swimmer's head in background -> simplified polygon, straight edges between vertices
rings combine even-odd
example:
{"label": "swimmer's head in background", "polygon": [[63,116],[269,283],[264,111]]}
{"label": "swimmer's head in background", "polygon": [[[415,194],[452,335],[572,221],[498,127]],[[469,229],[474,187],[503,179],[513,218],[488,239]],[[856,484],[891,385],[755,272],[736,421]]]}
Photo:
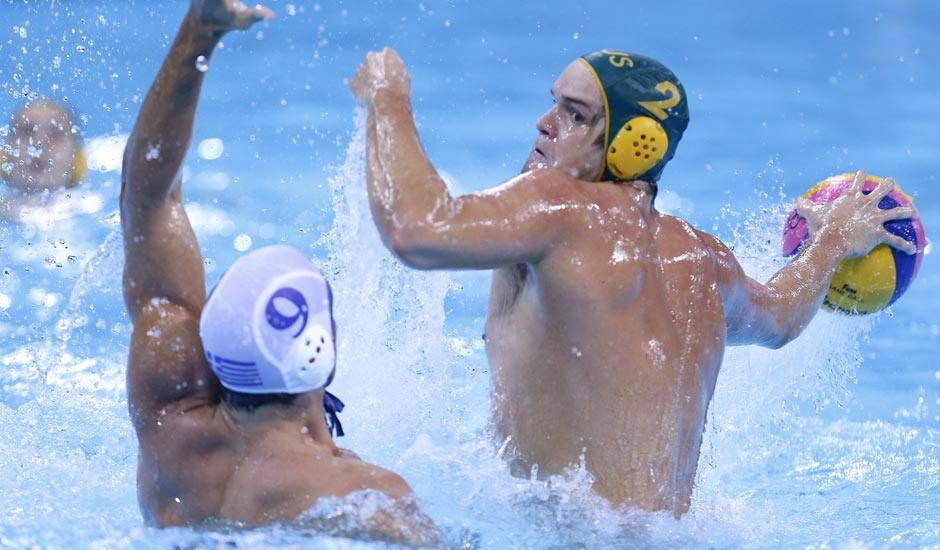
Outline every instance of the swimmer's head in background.
{"label": "swimmer's head in background", "polygon": [[28,193],[76,186],[86,173],[86,160],[82,151],[81,141],[73,115],[65,106],[50,100],[39,100],[28,103],[13,115],[4,139],[0,143],[0,178],[14,188]]}
{"label": "swimmer's head in background", "polygon": [[334,325],[332,315],[332,294],[328,283],[313,263],[299,251],[287,246],[280,245],[259,249],[240,258],[226,271],[209,294],[200,319],[200,333],[206,357],[212,369],[224,387],[235,392],[254,394],[300,394],[323,388],[331,382],[335,371]]}
{"label": "swimmer's head in background", "polygon": [[602,50],[580,57],[581,61],[590,68],[601,90],[606,118],[606,125],[604,141],[605,155],[604,170],[596,176],[599,181],[634,180],[638,179],[653,183],[658,181],[665,166],[672,158],[689,121],[688,105],[684,88],[673,72],[656,60],[636,54],[607,50]]}

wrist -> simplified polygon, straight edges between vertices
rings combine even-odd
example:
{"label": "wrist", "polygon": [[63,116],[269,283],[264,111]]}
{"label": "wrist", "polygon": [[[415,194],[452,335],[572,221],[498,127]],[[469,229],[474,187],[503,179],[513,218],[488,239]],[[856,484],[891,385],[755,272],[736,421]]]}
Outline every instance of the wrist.
{"label": "wrist", "polygon": [[184,18],[182,28],[188,32],[193,42],[202,47],[207,47],[214,48],[221,39],[230,30],[218,24],[211,24],[206,22],[197,14],[190,9]]}
{"label": "wrist", "polygon": [[410,98],[408,94],[393,89],[388,87],[382,87],[377,89],[373,96],[373,105],[377,107],[390,106],[403,106],[410,110],[411,106],[410,102]]}
{"label": "wrist", "polygon": [[820,247],[841,259],[847,256],[850,251],[849,243],[844,234],[840,228],[828,223],[826,226],[822,227],[815,231],[811,239],[810,245]]}

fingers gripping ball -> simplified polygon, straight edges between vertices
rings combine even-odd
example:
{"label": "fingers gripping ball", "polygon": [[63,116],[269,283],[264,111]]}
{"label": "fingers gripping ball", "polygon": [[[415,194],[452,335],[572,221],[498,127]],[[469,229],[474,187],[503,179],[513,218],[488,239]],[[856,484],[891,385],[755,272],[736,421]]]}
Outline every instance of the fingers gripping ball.
{"label": "fingers gripping ball", "polygon": [[649,171],[665,157],[669,142],[667,134],[661,125],[652,118],[644,116],[640,116],[632,119],[625,125],[621,129],[612,141],[607,153],[607,161],[609,169],[617,178],[625,180],[632,180]]}
{"label": "fingers gripping ball", "polygon": [[[884,226],[887,231],[912,243],[918,248],[916,254],[910,255],[886,244],[881,244],[864,257],[845,260],[838,268],[832,279],[823,307],[830,311],[860,315],[875,313],[894,303],[908,288],[918,273],[927,242],[923,225],[919,218],[885,222]],[[803,197],[814,203],[823,204],[831,202],[845,192],[853,182],[854,174],[843,174],[828,178],[808,191]],[[806,220],[795,211],[790,213],[784,233],[783,252],[786,257],[796,255],[809,236]],[[883,210],[914,205],[912,199],[897,186],[879,202],[879,208]],[[863,188],[863,193],[868,194],[886,180],[869,174]]]}

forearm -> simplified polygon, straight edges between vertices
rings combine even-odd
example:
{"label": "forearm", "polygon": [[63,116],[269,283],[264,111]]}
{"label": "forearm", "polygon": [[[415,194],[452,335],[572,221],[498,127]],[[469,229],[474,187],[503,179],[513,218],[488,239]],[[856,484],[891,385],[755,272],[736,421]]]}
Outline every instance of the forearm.
{"label": "forearm", "polygon": [[778,348],[799,336],[819,310],[828,290],[830,282],[838,266],[848,253],[847,244],[835,228],[828,228],[818,232],[816,236],[793,261],[774,275],[766,285],[768,301],[765,311],[772,316],[772,334],[768,334],[768,344]]}
{"label": "forearm", "polygon": [[442,179],[427,158],[421,145],[408,99],[380,90],[369,109],[368,134],[368,156],[367,179],[370,204],[374,218],[387,243],[396,241],[396,236],[403,232],[427,230],[436,224],[445,222],[451,205],[452,200]]}
{"label": "forearm", "polygon": [[121,200],[121,219],[124,232],[125,260],[124,294],[129,313],[136,317],[142,308],[154,298],[164,299],[182,306],[192,312],[198,312],[204,301],[204,277],[199,247],[182,203],[181,189],[174,185],[192,135],[195,113],[204,74],[194,66],[199,55],[209,57],[220,35],[201,24],[189,13],[186,17],[161,69],[143,105],[133,132],[125,151]]}
{"label": "forearm", "polygon": [[138,198],[158,201],[167,198],[184,159],[192,136],[196,108],[205,74],[197,69],[196,62],[200,56],[209,59],[222,34],[199,23],[190,11],[186,16],[154,83],[147,95],[126,148],[124,160],[124,199]]}

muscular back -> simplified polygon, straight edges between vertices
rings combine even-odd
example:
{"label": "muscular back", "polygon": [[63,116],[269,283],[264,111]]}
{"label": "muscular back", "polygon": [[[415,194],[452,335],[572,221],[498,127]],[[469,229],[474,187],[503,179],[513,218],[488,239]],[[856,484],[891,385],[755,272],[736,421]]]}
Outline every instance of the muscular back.
{"label": "muscular back", "polygon": [[[218,398],[218,382],[203,359],[197,318],[183,307],[161,302],[144,308],[134,325],[129,373],[131,409],[140,444],[138,490],[141,507],[149,522],[160,526],[196,525],[223,519],[252,525],[294,519],[321,497],[342,497],[359,490],[376,489],[396,498],[411,494],[406,482],[393,473],[364,462],[332,444],[319,408],[309,416],[303,410],[285,411],[260,409],[250,414],[267,416],[262,422],[241,423]],[[154,402],[154,397],[165,391],[178,388],[186,393],[173,400]],[[320,392],[297,399],[322,400]]]}
{"label": "muscular back", "polygon": [[583,456],[596,479],[595,490],[616,503],[626,503],[648,509],[670,509],[680,512],[687,508],[708,402],[712,393],[724,347],[725,328],[722,302],[709,243],[686,223],[648,208],[649,196],[627,185],[591,184],[580,188],[582,211],[564,243],[542,261],[525,267],[524,276],[505,268],[495,272],[487,330],[487,351],[493,370],[496,407],[494,427],[517,454],[517,466],[528,468],[537,463],[541,473],[556,474]]}

